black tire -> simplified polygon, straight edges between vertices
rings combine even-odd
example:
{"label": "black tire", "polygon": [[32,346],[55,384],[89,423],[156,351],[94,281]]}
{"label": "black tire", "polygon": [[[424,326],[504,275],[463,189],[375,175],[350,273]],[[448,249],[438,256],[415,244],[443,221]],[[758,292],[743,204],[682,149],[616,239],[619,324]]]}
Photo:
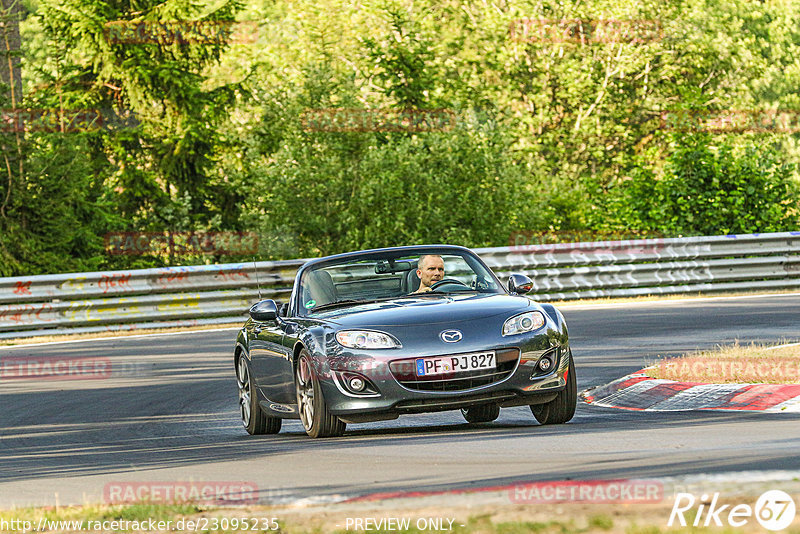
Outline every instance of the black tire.
{"label": "black tire", "polygon": [[470,423],[484,423],[493,421],[498,418],[500,411],[499,405],[495,404],[485,404],[487,405],[474,406],[467,408],[462,408],[461,412],[466,421]]}
{"label": "black tire", "polygon": [[269,434],[275,434],[280,431],[282,422],[281,418],[276,418],[266,415],[259,405],[257,397],[257,391],[253,384],[248,359],[243,355],[238,358],[236,368],[237,382],[239,390],[239,397],[240,413],[243,424],[248,433],[252,435]]}
{"label": "black tire", "polygon": [[534,416],[539,423],[543,425],[550,424],[562,424],[567,422],[573,418],[577,404],[577,385],[574,362],[570,350],[568,373],[566,386],[553,401],[543,404],[531,405],[530,408]]}
{"label": "black tire", "polygon": [[295,385],[298,410],[300,414],[302,423],[308,435],[313,438],[337,437],[342,435],[346,428],[346,424],[333,415],[329,413],[318,378],[311,364],[311,356],[304,348],[299,355],[295,375]]}

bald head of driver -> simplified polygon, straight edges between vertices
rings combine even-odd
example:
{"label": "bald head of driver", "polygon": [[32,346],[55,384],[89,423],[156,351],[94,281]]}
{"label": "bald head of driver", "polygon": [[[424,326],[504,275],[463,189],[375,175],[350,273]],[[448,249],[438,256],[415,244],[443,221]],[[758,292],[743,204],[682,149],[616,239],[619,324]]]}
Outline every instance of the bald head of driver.
{"label": "bald head of driver", "polygon": [[441,256],[437,255],[424,255],[419,258],[418,263],[417,274],[420,279],[420,288],[415,292],[426,292],[431,290],[431,286],[444,278],[444,262]]}

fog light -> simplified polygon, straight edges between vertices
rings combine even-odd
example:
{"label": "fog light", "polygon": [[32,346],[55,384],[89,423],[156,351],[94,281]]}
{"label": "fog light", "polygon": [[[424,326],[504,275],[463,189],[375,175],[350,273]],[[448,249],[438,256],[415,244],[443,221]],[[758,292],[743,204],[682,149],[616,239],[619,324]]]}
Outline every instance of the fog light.
{"label": "fog light", "polygon": [[545,372],[549,370],[552,366],[552,362],[548,357],[544,357],[539,360],[538,366],[540,370]]}
{"label": "fog light", "polygon": [[364,389],[366,384],[364,380],[358,377],[354,377],[349,379],[349,386],[351,390],[355,392],[359,392]]}

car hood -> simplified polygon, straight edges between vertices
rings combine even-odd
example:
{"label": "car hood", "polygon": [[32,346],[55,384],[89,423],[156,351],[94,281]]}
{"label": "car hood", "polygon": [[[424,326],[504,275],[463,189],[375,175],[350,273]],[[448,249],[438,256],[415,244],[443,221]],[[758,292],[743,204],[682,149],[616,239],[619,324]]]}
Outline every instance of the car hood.
{"label": "car hood", "polygon": [[498,294],[474,294],[462,295],[452,294],[440,297],[416,297],[412,296],[402,297],[392,300],[334,309],[311,315],[315,318],[342,327],[356,327],[367,328],[376,327],[427,325],[465,321],[501,315],[507,315],[517,312],[521,313],[529,309],[536,309],[535,304],[527,297]]}

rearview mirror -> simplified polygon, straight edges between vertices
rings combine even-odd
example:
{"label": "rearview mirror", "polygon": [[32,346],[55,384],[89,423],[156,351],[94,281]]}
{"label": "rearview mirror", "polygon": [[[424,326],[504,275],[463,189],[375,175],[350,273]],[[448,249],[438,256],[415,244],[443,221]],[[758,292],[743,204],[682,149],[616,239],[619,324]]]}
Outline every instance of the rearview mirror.
{"label": "rearview mirror", "polygon": [[513,294],[523,295],[531,291],[533,287],[533,282],[528,276],[516,273],[512,273],[509,278],[507,286],[509,291]]}
{"label": "rearview mirror", "polygon": [[262,322],[276,319],[278,315],[278,310],[275,301],[271,299],[267,299],[257,303],[250,308],[249,313],[252,319],[259,322]]}

